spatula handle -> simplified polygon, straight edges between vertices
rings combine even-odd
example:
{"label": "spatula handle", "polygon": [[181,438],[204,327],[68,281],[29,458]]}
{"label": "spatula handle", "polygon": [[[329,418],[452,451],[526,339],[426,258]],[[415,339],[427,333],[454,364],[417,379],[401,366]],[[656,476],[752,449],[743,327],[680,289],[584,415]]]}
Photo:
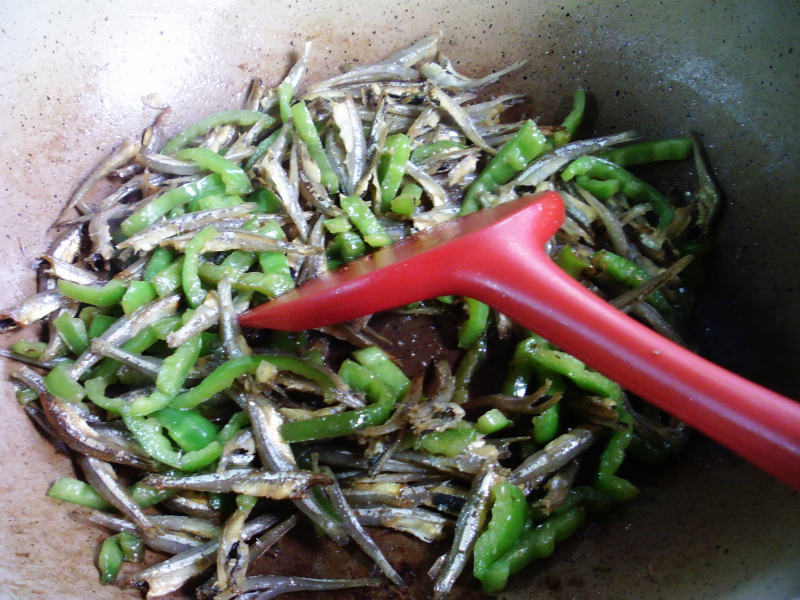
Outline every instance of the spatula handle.
{"label": "spatula handle", "polygon": [[[515,321],[533,330],[634,393],[682,420],[796,489],[800,489],[800,404],[734,374],[702,358],[654,332],[599,298],[565,273],[535,243],[522,241],[529,247],[515,249],[516,241],[496,252],[484,252],[484,258],[472,257],[477,263],[459,292],[486,302]],[[504,240],[526,240],[517,232]]]}

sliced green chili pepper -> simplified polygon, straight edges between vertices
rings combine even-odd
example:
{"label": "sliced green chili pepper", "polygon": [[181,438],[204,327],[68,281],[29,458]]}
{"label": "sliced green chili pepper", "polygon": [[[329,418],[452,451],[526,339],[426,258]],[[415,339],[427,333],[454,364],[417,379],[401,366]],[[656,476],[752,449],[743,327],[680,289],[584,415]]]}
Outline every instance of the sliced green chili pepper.
{"label": "sliced green chili pepper", "polygon": [[199,266],[199,257],[205,245],[213,238],[217,235],[218,231],[213,225],[209,225],[195,235],[192,239],[186,246],[183,258],[182,275],[182,285],[186,299],[190,306],[195,308],[201,304],[205,298],[206,292],[201,283],[198,272]]}
{"label": "sliced green chili pepper", "polygon": [[432,156],[449,150],[466,148],[464,145],[450,140],[438,140],[431,143],[420,146],[414,149],[410,156],[411,163],[420,164],[428,158]]}
{"label": "sliced green chili pepper", "polygon": [[453,402],[460,404],[465,403],[469,398],[469,386],[475,374],[486,358],[488,350],[486,336],[481,336],[475,343],[466,350],[455,372],[455,389],[453,397]]}
{"label": "sliced green chili pepper", "polygon": [[339,199],[341,207],[346,213],[353,224],[363,236],[365,242],[372,247],[379,247],[391,244],[393,240],[385,231],[375,215],[372,211],[368,203],[357,196],[353,195]]}
{"label": "sliced green chili pepper", "polygon": [[584,261],[571,246],[565,245],[559,251],[556,258],[556,263],[571,276],[576,279],[580,278],[583,271],[591,265],[588,262]]}
{"label": "sliced green chili pepper", "polygon": [[513,422],[504,415],[503,412],[496,408],[493,408],[481,415],[476,422],[476,428],[478,432],[487,435],[497,432],[513,424]]}
{"label": "sliced green chili pepper", "polygon": [[222,180],[227,194],[234,196],[251,193],[252,187],[249,178],[243,169],[233,162],[221,156],[209,148],[198,147],[184,149],[175,154],[176,158],[183,160],[190,160],[202,168],[218,174]]}
{"label": "sliced green chili pepper", "polygon": [[156,298],[157,294],[155,286],[150,281],[131,281],[127,290],[120,301],[124,314],[129,314]]}
{"label": "sliced green chili pepper", "polygon": [[541,445],[545,444],[553,440],[558,434],[561,420],[560,417],[560,404],[555,404],[540,414],[532,417],[531,421],[533,429],[533,438],[535,442]]}
{"label": "sliced green chili pepper", "polygon": [[89,484],[71,477],[64,477],[56,480],[50,487],[46,495],[55,499],[99,510],[109,510],[114,507],[89,485]]}
{"label": "sliced green chili pepper", "polygon": [[487,166],[478,176],[466,192],[459,214],[465,215],[482,208],[480,196],[487,193],[491,193],[498,187],[510,181],[515,175],[526,167],[530,161],[547,151],[551,144],[541,132],[533,121],[528,120],[508,142],[500,149]]}
{"label": "sliced green chili pepper", "polygon": [[123,556],[123,560],[129,562],[141,562],[144,557],[145,549],[143,541],[136,535],[127,531],[122,531],[117,536],[118,542]]}
{"label": "sliced green chili pepper", "polygon": [[479,432],[469,423],[462,420],[457,423],[455,427],[439,432],[434,432],[425,434],[416,439],[414,443],[414,448],[418,450],[423,449],[431,454],[443,455],[451,457],[458,456],[471,443],[480,438]]}
{"label": "sliced green chili pepper", "polygon": [[237,205],[243,202],[240,196],[224,194],[215,194],[193,199],[186,206],[186,210],[189,212],[208,210],[216,210],[224,208],[229,208]]}
{"label": "sliced green chili pepper", "polygon": [[198,412],[193,410],[181,410],[168,407],[161,409],[153,415],[167,431],[169,436],[178,446],[187,451],[200,450],[217,438],[217,431],[215,426]]}
{"label": "sliced green chili pepper", "polygon": [[[592,263],[597,267],[617,281],[632,289],[640,286],[652,279],[645,270],[635,263],[623,257],[606,250],[600,250],[592,256]],[[675,313],[674,309],[660,290],[656,290],[646,297],[646,301],[659,311],[669,322],[675,322]]]}
{"label": "sliced green chili pepper", "polygon": [[186,204],[195,198],[215,194],[222,194],[226,191],[221,177],[217,174],[213,173],[202,178],[165,192],[126,218],[120,225],[121,231],[127,236],[131,236],[152,224],[175,208]]}
{"label": "sliced green chili pepper", "polygon": [[294,96],[295,88],[289,83],[285,81],[278,86],[279,102],[279,110],[282,122],[285,124],[291,122],[293,117],[291,109],[291,103]]}
{"label": "sliced green chili pepper", "polygon": [[176,495],[177,490],[162,489],[158,489],[143,485],[140,481],[133,484],[128,490],[129,495],[139,507],[146,508],[158,504]]}
{"label": "sliced green chili pepper", "polygon": [[148,262],[142,275],[142,278],[146,281],[150,281],[159,273],[169,266],[173,260],[173,252],[167,248],[163,247],[158,247],[153,252]]}
{"label": "sliced green chili pepper", "polygon": [[227,423],[222,428],[217,435],[217,440],[224,444],[233,439],[236,434],[249,423],[249,415],[244,411],[240,411],[233,414]]}
{"label": "sliced green chili pepper", "polygon": [[162,427],[158,420],[152,417],[142,417],[127,415],[122,417],[126,425],[147,454],[160,462],[184,471],[196,471],[208,465],[219,458],[223,446],[216,440],[199,450],[182,453],[175,450],[170,441],[162,432]]}
{"label": "sliced green chili pepper", "polygon": [[123,560],[123,554],[118,541],[118,537],[115,535],[105,539],[100,548],[97,558],[97,566],[100,573],[100,584],[109,584],[115,580],[121,567]]}
{"label": "sliced green chili pepper", "polygon": [[412,215],[417,208],[419,207],[423,191],[422,187],[413,183],[405,183],[399,194],[392,199],[390,205],[391,212],[403,215]]}
{"label": "sliced green chili pepper", "polygon": [[46,342],[35,341],[19,340],[13,344],[11,348],[15,354],[29,358],[36,359],[40,358],[47,346]]}
{"label": "sliced green chili pepper", "polygon": [[600,157],[615,163],[622,167],[660,161],[684,160],[692,156],[692,140],[688,138],[674,138],[661,140],[641,142],[597,153],[596,156]]}
{"label": "sliced green chili pepper", "polygon": [[199,358],[202,342],[199,333],[176,349],[173,354],[164,359],[162,366],[158,373],[156,381],[156,390],[149,396],[137,399],[130,406],[126,413],[135,416],[143,416],[164,408],[177,396],[191,369]]}
{"label": "sliced green chili pepper", "polygon": [[193,124],[184,131],[168,140],[162,149],[160,153],[170,155],[184,147],[197,137],[204,135],[211,130],[222,125],[231,124],[242,126],[250,126],[266,118],[265,128],[270,128],[276,120],[262,112],[247,110],[227,110],[210,115]]}
{"label": "sliced green chili pepper", "polygon": [[79,402],[86,394],[84,388],[78,383],[72,379],[68,372],[73,361],[64,361],[57,364],[44,378],[44,383],[49,393],[68,402],[73,403]]}
{"label": "sliced green chili pepper", "polygon": [[106,389],[114,378],[110,377],[94,377],[85,381],[84,386],[87,396],[92,403],[101,408],[113,414],[121,414],[127,410],[129,403],[120,398],[110,398],[105,395]]}
{"label": "sliced green chili pepper", "polygon": [[291,107],[293,122],[298,135],[306,145],[312,159],[320,170],[321,182],[330,194],[339,192],[339,180],[331,166],[311,116],[305,103],[301,101]]}
{"label": "sliced green chili pepper", "polygon": [[535,526],[529,525],[517,539],[511,548],[486,569],[481,580],[485,592],[490,593],[498,592],[504,588],[509,576],[519,571],[534,559],[547,557],[553,552],[555,543],[568,537],[578,529],[585,520],[586,510],[580,506],[556,512],[543,523]]}
{"label": "sliced green chili pepper", "polygon": [[333,234],[343,233],[351,230],[352,227],[349,221],[344,217],[333,217],[325,220],[324,225],[327,231]]}
{"label": "sliced green chili pepper", "polygon": [[627,427],[623,430],[613,432],[601,455],[595,484],[598,489],[609,494],[616,500],[621,502],[630,499],[638,493],[638,489],[629,481],[615,475],[624,460],[627,447],[631,444],[632,437],[633,419],[630,413],[619,403],[617,408],[619,415],[618,421]]}
{"label": "sliced green chili pepper", "polygon": [[563,131],[556,131],[553,135],[553,140],[556,146],[560,146],[570,141],[574,136],[583,118],[585,107],[586,93],[581,87],[574,92],[572,109],[562,123]]}
{"label": "sliced green chili pepper", "polygon": [[[244,165],[244,170],[248,171],[254,167],[266,154],[280,133],[280,129],[278,129],[260,142],[256,147],[253,153]],[[267,210],[259,209],[263,212],[276,212],[276,210]],[[252,200],[258,202],[258,198]],[[278,206],[280,206],[280,202],[278,200]]]}
{"label": "sliced green chili pepper", "polygon": [[411,140],[405,134],[399,133],[387,137],[383,152],[380,157],[377,169],[381,195],[381,207],[384,212],[389,210],[392,199],[396,196],[406,170],[406,166],[411,154]]}
{"label": "sliced green chili pepper", "polygon": [[458,347],[464,349],[473,345],[483,334],[487,327],[490,310],[488,306],[480,301],[469,298],[464,298],[467,309],[468,318],[462,325],[459,331],[458,342]]}
{"label": "sliced green chili pepper", "polygon": [[615,179],[601,180],[603,179],[595,179],[587,175],[579,175],[574,178],[577,185],[596,197],[602,200],[607,200],[621,191],[621,183]]}
{"label": "sliced green chili pepper", "polygon": [[389,385],[379,378],[375,376],[366,397],[372,402],[367,407],[319,417],[315,417],[300,421],[285,423],[281,428],[281,435],[286,442],[292,443],[345,436],[365,427],[384,423],[390,415],[396,400],[396,395]]}
{"label": "sliced green chili pepper", "polygon": [[351,231],[348,231],[336,234],[329,248],[329,252],[331,256],[339,256],[343,261],[348,262],[363,255],[366,251],[366,246],[364,241],[358,233]]}
{"label": "sliced green chili pepper", "polygon": [[102,286],[86,285],[64,280],[58,280],[57,284],[60,292],[67,297],[85,304],[90,304],[96,306],[111,306],[119,302],[127,289],[127,283],[117,279],[113,279]]}
{"label": "sliced green chili pepper", "polygon": [[671,222],[674,216],[674,209],[670,202],[657,190],[615,163],[595,156],[583,156],[570,163],[562,173],[562,180],[568,181],[580,175],[587,175],[593,179],[606,180],[615,180],[619,182],[621,192],[632,201],[640,203],[649,203],[658,217],[658,228],[663,229]]}
{"label": "sliced green chili pepper", "polygon": [[39,399],[38,393],[32,389],[26,386],[27,387],[20,387],[16,389],[15,396],[19,405],[23,406],[28,403]]}
{"label": "sliced green chili pepper", "polygon": [[92,319],[87,332],[90,339],[93,339],[101,335],[116,322],[117,318],[109,315],[97,314]]}
{"label": "sliced green chili pepper", "polygon": [[184,258],[181,254],[170,265],[163,269],[150,280],[154,286],[159,297],[165,297],[171,294],[180,288],[181,284],[181,276],[183,268]]}
{"label": "sliced green chili pepper", "polygon": [[473,552],[474,561],[473,566],[475,578],[483,581],[489,567],[493,564],[504,554],[509,551],[522,534],[528,521],[528,506],[523,492],[519,487],[507,481],[501,481],[493,486],[492,491],[493,501],[490,519],[484,531],[476,541]]}
{"label": "sliced green chili pepper", "polygon": [[410,380],[393,361],[389,357],[384,351],[375,346],[372,346],[356,350],[352,353],[353,357],[362,365],[371,371],[381,380],[386,383],[397,397],[404,393],[410,384]]}

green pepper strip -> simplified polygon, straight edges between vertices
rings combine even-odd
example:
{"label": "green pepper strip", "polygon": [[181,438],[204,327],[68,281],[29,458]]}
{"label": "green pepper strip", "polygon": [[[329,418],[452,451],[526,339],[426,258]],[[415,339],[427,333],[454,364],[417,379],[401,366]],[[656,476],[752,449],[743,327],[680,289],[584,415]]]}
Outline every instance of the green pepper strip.
{"label": "green pepper strip", "polygon": [[339,192],[339,180],[331,166],[314,123],[306,105],[302,101],[293,105],[291,109],[294,125],[298,134],[307,147],[312,159],[320,170],[321,182],[330,194]]}
{"label": "green pepper strip", "polygon": [[123,560],[129,562],[141,562],[144,557],[145,549],[143,541],[137,536],[127,531],[123,531],[116,535],[119,545],[122,552]]}
{"label": "green pepper strip", "polygon": [[167,141],[161,151],[162,154],[172,154],[184,147],[194,139],[221,125],[232,124],[243,126],[249,126],[253,125],[262,119],[266,118],[265,128],[270,128],[276,120],[261,112],[249,110],[227,110],[210,115],[193,124],[184,131]]}
{"label": "green pepper strip", "polygon": [[217,174],[213,173],[202,178],[165,192],[126,218],[120,225],[121,231],[127,236],[131,236],[150,225],[175,208],[186,204],[195,198],[215,194],[222,194],[226,191],[221,177]]}
{"label": "green pepper strip", "polygon": [[46,342],[36,341],[19,340],[10,347],[15,354],[29,358],[36,359],[40,358],[47,346]]}
{"label": "green pepper strip", "polygon": [[493,564],[504,554],[509,551],[522,534],[529,519],[529,509],[523,492],[519,487],[507,481],[501,481],[493,486],[492,491],[493,500],[491,517],[484,531],[476,541],[473,552],[473,570],[476,578],[483,581],[489,567]]}
{"label": "green pepper strip", "polygon": [[588,262],[584,261],[571,246],[565,245],[559,251],[556,258],[556,263],[573,278],[579,279],[583,271],[591,265]]}
{"label": "green pepper strip", "polygon": [[38,393],[29,387],[26,386],[16,389],[15,394],[17,401],[20,406],[24,406],[30,402],[35,401],[39,399]]}
{"label": "green pepper strip", "polygon": [[351,231],[345,231],[335,235],[329,249],[330,256],[339,256],[343,261],[348,262],[363,255],[366,251],[366,246],[364,241],[358,233]]}
{"label": "green pepper strip", "polygon": [[483,334],[486,330],[490,311],[488,305],[471,298],[464,298],[467,309],[468,317],[459,330],[458,339],[458,347],[464,349],[473,345]]}
{"label": "green pepper strip", "polygon": [[504,588],[510,575],[519,571],[534,559],[547,557],[553,552],[555,543],[567,538],[579,528],[585,520],[586,512],[585,508],[579,506],[556,512],[544,522],[538,525],[529,524],[509,549],[484,571],[481,581],[484,591],[488,593],[496,593]]}
{"label": "green pepper strip", "polygon": [[558,131],[554,133],[553,139],[556,146],[560,146],[571,140],[580,125],[585,111],[585,103],[586,97],[585,92],[582,88],[578,88],[575,92],[573,98],[573,106],[570,112],[561,124],[565,131]]}
{"label": "green pepper strip", "polygon": [[618,180],[612,179],[607,180],[595,179],[587,175],[579,175],[574,178],[577,185],[596,197],[602,200],[607,200],[621,191],[621,185]]}
{"label": "green pepper strip", "polygon": [[347,232],[352,230],[352,227],[349,221],[344,217],[338,217],[330,218],[325,220],[324,225],[325,229],[330,233],[335,235],[336,234]]}
{"label": "green pepper strip", "polygon": [[[625,258],[606,250],[600,250],[592,256],[592,263],[615,280],[632,289],[641,286],[651,279],[649,274],[637,264]],[[663,316],[671,322],[675,321],[675,310],[660,290],[656,290],[646,297],[646,301],[659,311]]]}
{"label": "green pepper strip", "polygon": [[[248,171],[265,156],[269,149],[278,137],[280,133],[280,129],[278,129],[260,142],[256,147],[253,153],[244,165],[244,170]],[[262,212],[277,212],[274,210],[266,211],[262,210]]]}
{"label": "green pepper strip", "polygon": [[466,350],[455,372],[455,389],[453,397],[453,402],[460,404],[465,403],[469,398],[469,386],[475,374],[487,356],[488,348],[486,336],[481,336],[475,343]]}
{"label": "green pepper strip", "polygon": [[236,164],[208,148],[199,147],[185,149],[176,153],[175,157],[181,160],[190,160],[202,168],[218,174],[222,180],[227,194],[234,196],[251,193],[252,187],[249,178],[243,169]]}
{"label": "green pepper strip", "polygon": [[127,414],[134,416],[143,416],[164,408],[177,396],[191,369],[199,358],[202,342],[199,334],[189,339],[186,343],[177,348],[173,354],[164,359],[156,379],[156,390],[149,396],[134,400],[128,409]]}
{"label": "green pepper strip", "polygon": [[181,287],[181,276],[183,268],[184,259],[183,254],[174,260],[170,265],[163,269],[150,280],[154,286],[159,297],[165,297],[171,294]]}
{"label": "green pepper strip", "polygon": [[408,216],[413,214],[420,204],[423,191],[422,187],[411,182],[404,184],[399,194],[391,200],[390,206],[391,212],[402,215]]}
{"label": "green pepper strip", "polygon": [[658,228],[663,229],[671,222],[674,216],[674,209],[670,202],[657,190],[615,163],[595,156],[583,156],[572,162],[562,173],[562,179],[567,182],[579,175],[587,175],[592,178],[603,180],[615,180],[619,182],[621,192],[632,201],[640,203],[649,203],[658,217]]}
{"label": "green pepper strip", "polygon": [[128,490],[129,495],[139,507],[146,508],[158,504],[176,495],[178,490],[156,489],[142,484],[140,481],[133,484]]}
{"label": "green pepper strip", "polygon": [[622,167],[660,161],[684,160],[690,157],[693,151],[691,138],[675,138],[671,139],[641,142],[618,148],[597,153],[596,156],[606,159]]}
{"label": "green pepper strip", "polygon": [[49,488],[46,495],[55,499],[99,510],[109,510],[114,507],[108,502],[86,482],[69,477],[64,477],[56,480]]}
{"label": "green pepper strip", "polygon": [[465,421],[460,421],[455,427],[439,432],[434,432],[425,434],[416,439],[413,446],[417,450],[423,449],[431,454],[443,455],[451,457],[456,457],[471,443],[480,438],[479,432],[469,423]]}
{"label": "green pepper strip", "polygon": [[466,148],[464,145],[450,140],[438,140],[431,143],[420,146],[414,149],[410,156],[411,163],[420,164],[428,158],[432,156],[449,150]]}
{"label": "green pepper strip", "polygon": [[293,117],[291,109],[291,103],[294,96],[295,88],[289,83],[285,81],[278,86],[279,104],[279,110],[282,122],[285,124],[291,122]]}
{"label": "green pepper strip", "polygon": [[186,246],[184,256],[182,271],[182,284],[185,296],[189,305],[194,308],[200,305],[206,297],[206,291],[203,287],[198,273],[199,265],[199,258],[205,245],[213,238],[217,235],[218,231],[213,225],[209,225],[195,235]]}
{"label": "green pepper strip", "polygon": [[624,460],[626,451],[632,440],[633,420],[632,416],[619,402],[618,407],[619,417],[618,421],[627,427],[623,430],[613,432],[601,455],[595,484],[598,489],[609,494],[617,501],[626,501],[637,494],[638,490],[631,482],[616,475],[617,471]]}
{"label": "green pepper strip", "polygon": [[198,274],[204,280],[217,285],[223,277],[227,276],[235,283],[241,275],[247,271],[253,264],[256,260],[255,254],[248,252],[236,250],[230,253],[219,265],[206,261],[199,262]]}
{"label": "green pepper strip", "polygon": [[123,560],[123,554],[118,541],[118,535],[107,537],[103,542],[97,555],[97,566],[100,573],[100,584],[109,584],[115,580],[121,567]]}
{"label": "green pepper strip", "polygon": [[[282,294],[294,288],[294,281],[292,277],[288,257],[284,253],[277,251],[258,253],[258,261],[263,274],[269,276],[267,280],[270,286],[270,293],[266,295],[271,298]],[[276,221],[269,221],[257,231],[262,235],[277,240],[286,240],[286,236],[281,227]]]}
{"label": "green pepper strip", "polygon": [[181,410],[168,407],[161,409],[153,415],[167,431],[169,436],[178,446],[187,451],[200,450],[217,438],[217,429],[210,421],[194,410]]}
{"label": "green pepper strip", "polygon": [[131,314],[132,312],[156,298],[157,294],[155,286],[150,281],[131,281],[127,290],[120,301],[124,314]]}
{"label": "green pepper strip", "polygon": [[513,424],[513,422],[504,415],[503,412],[496,408],[493,408],[481,415],[476,422],[476,428],[479,433],[487,435],[495,433]]}
{"label": "green pepper strip", "polygon": [[173,254],[171,250],[165,247],[158,247],[153,252],[144,270],[142,277],[145,281],[150,281],[159,273],[169,266],[173,260]]}
{"label": "green pepper strip", "polygon": [[101,335],[116,322],[117,318],[109,315],[101,314],[97,314],[92,319],[88,328],[88,338],[93,339]]}
{"label": "green pepper strip", "polygon": [[338,437],[348,435],[355,431],[369,426],[383,424],[389,417],[397,398],[394,392],[389,385],[376,376],[373,380],[367,393],[367,397],[371,404],[363,408],[319,417],[315,417],[300,421],[285,423],[281,428],[281,435],[285,441],[291,443]]}
{"label": "green pepper strip", "polygon": [[89,339],[85,323],[79,318],[75,317],[71,317],[66,313],[62,313],[52,321],[58,333],[70,351],[77,356],[81,354],[89,346]]}
{"label": "green pepper strip", "polygon": [[127,288],[126,282],[117,279],[113,279],[101,286],[78,284],[70,281],[62,280],[58,280],[57,284],[60,292],[67,297],[85,304],[90,304],[96,306],[111,306],[118,303],[124,295]]}
{"label": "green pepper strip", "polygon": [[244,411],[240,411],[233,414],[227,423],[222,428],[217,435],[217,440],[224,444],[232,440],[237,433],[249,423],[249,415]]}
{"label": "green pepper strip", "polygon": [[553,349],[543,338],[534,335],[523,342],[527,358],[534,366],[549,372],[555,373],[566,377],[583,390],[604,397],[616,400],[621,399],[621,388],[616,383],[595,371],[588,370],[585,364],[576,358],[564,352]]}
{"label": "green pepper strip", "polygon": [[64,361],[57,364],[44,378],[44,383],[49,393],[70,403],[75,403],[82,400],[86,393],[83,387],[71,378],[68,371],[73,361]]}
{"label": "green pepper strip", "polygon": [[126,411],[130,403],[120,398],[112,398],[105,395],[106,388],[114,379],[113,375],[108,377],[94,377],[87,380],[84,384],[87,396],[92,403],[101,408],[113,414],[121,414]]}
{"label": "green pepper strip", "polygon": [[237,205],[243,202],[240,196],[223,194],[215,194],[193,199],[186,206],[187,212],[194,212],[204,210],[215,210],[223,208],[229,208]]}
{"label": "green pepper strip", "polygon": [[541,132],[533,121],[528,120],[508,142],[500,149],[487,166],[478,176],[467,191],[458,215],[466,215],[482,208],[480,197],[486,193],[491,193],[498,187],[510,181],[515,175],[526,167],[533,159],[542,154],[550,148],[551,144]]}
{"label": "green pepper strip", "polygon": [[222,450],[222,445],[216,440],[201,449],[184,453],[175,450],[170,441],[162,432],[162,425],[154,417],[143,417],[124,415],[123,421],[147,454],[165,464],[184,471],[196,471],[208,465],[220,457]]}
{"label": "green pepper strip", "polygon": [[379,247],[388,245],[393,242],[392,238],[387,234],[371,209],[369,204],[356,195],[345,197],[340,199],[340,205],[353,224],[363,236],[365,242],[372,247]]}
{"label": "green pepper strip", "polygon": [[375,346],[358,349],[352,353],[353,357],[362,365],[375,374],[378,378],[386,383],[397,397],[404,393],[410,385],[410,381],[400,368],[394,363],[384,351]]}
{"label": "green pepper strip", "polygon": [[266,361],[272,364],[280,371],[289,371],[311,380],[318,384],[324,390],[335,388],[335,383],[328,374],[313,363],[298,357],[279,355],[254,355],[237,357],[229,360],[218,367],[195,387],[177,396],[170,404],[174,408],[182,409],[195,407],[228,387],[238,378],[246,374],[254,374],[260,362]]}
{"label": "green pepper strip", "polygon": [[531,421],[533,429],[533,438],[535,442],[541,445],[546,444],[554,439],[558,434],[561,421],[561,415],[560,402],[550,407],[540,414],[532,417]]}
{"label": "green pepper strip", "polygon": [[389,210],[392,199],[396,196],[406,171],[406,166],[411,154],[411,140],[405,134],[399,133],[388,137],[384,147],[384,151],[380,156],[377,170],[381,196],[381,208],[384,212]]}

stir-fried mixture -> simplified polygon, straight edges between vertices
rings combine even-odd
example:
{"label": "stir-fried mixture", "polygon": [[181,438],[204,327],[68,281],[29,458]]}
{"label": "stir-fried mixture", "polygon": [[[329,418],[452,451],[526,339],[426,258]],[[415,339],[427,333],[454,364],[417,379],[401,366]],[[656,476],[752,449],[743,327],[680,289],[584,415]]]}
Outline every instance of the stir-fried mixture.
{"label": "stir-fried mixture", "polygon": [[[487,593],[502,590],[513,573],[553,551],[554,544],[578,530],[588,514],[600,513],[637,495],[629,465],[663,463],[685,442],[686,428],[535,334],[471,298],[439,297],[341,325],[295,334],[240,329],[236,315],[344,263],[441,222],[539,190],[559,190],[569,215],[547,249],[555,261],[581,283],[673,340],[681,340],[699,264],[691,258],[704,255],[718,196],[695,140],[642,141],[632,132],[574,141],[584,113],[584,91],[576,91],[573,108],[557,126],[504,117],[525,109],[522,93],[494,97],[481,90],[521,64],[475,79],[464,77],[438,52],[436,38],[427,38],[371,66],[359,66],[319,84],[305,81],[312,43],[277,88],[254,81],[244,107],[207,116],[163,144],[158,121],[136,142],[124,142],[87,177],[54,226],[60,234],[41,261],[39,292],[0,316],[3,330],[41,324],[41,337],[13,344],[3,355],[21,363],[11,370],[20,405],[45,433],[70,448],[82,472],[54,482],[48,494],[79,506],[74,516],[110,531],[96,556],[101,582],[143,586],[152,599],[199,581],[198,598],[266,600],[289,592],[405,583],[390,555],[371,538],[372,527],[388,528],[451,548],[430,566],[432,597],[447,598],[458,577],[476,577]],[[252,574],[250,567],[302,519],[339,544],[356,544],[375,563],[371,579],[328,579]],[[670,198],[632,173],[629,166],[692,158],[700,180],[696,191]],[[418,361],[401,360],[402,330],[419,321],[436,328],[446,350]],[[122,564],[142,562],[145,547],[169,557],[143,568]],[[114,181],[115,191],[98,200],[95,183]],[[380,328],[389,319],[401,326]]]}

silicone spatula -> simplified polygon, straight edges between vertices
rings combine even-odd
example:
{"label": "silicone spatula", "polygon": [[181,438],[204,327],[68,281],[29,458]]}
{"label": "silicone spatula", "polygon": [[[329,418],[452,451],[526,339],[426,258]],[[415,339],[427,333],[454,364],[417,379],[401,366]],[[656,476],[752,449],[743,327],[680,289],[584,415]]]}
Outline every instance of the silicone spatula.
{"label": "silicone spatula", "polygon": [[240,322],[243,326],[287,330],[308,329],[344,321],[417,301],[450,294],[472,297],[488,304],[620,384],[628,390],[677,417],[794,488],[800,490],[800,403],[757,385],[710,362],[663,337],[618,310],[563,272],[544,251],[544,246],[564,220],[564,204],[557,192],[545,192],[453,220],[380,250],[241,315]]}

